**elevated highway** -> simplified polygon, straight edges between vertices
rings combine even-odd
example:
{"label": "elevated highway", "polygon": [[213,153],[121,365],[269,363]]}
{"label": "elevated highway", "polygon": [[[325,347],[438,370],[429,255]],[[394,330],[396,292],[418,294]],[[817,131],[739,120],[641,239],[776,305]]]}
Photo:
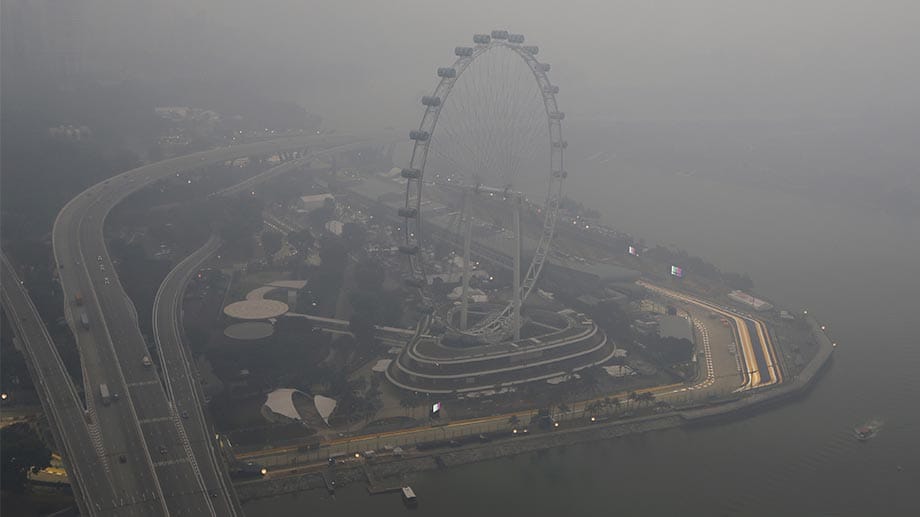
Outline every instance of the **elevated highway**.
{"label": "elevated highway", "polygon": [[[58,214],[52,234],[54,253],[66,301],[65,314],[76,338],[81,357],[88,410],[96,415],[102,448],[107,456],[119,459],[110,463],[117,492],[126,500],[155,503],[137,506],[137,515],[235,515],[240,512],[219,465],[206,457],[199,457],[185,427],[182,412],[168,395],[156,370],[143,364],[142,358],[148,354],[147,345],[138,327],[135,309],[118,280],[103,237],[104,222],[111,209],[132,193],[156,181],[214,164],[239,158],[283,152],[297,152],[373,141],[371,137],[357,137],[353,135],[306,135],[220,148],[149,164],[121,174],[87,189],[68,203]],[[107,405],[98,391],[101,383],[107,384],[114,400]],[[79,306],[74,299],[79,292],[83,301]]]}
{"label": "elevated highway", "polygon": [[2,303],[10,325],[22,344],[24,354],[51,430],[67,471],[74,495],[82,515],[113,515],[117,513],[144,515],[144,508],[128,507],[132,502],[122,500],[116,490],[117,480],[113,479],[110,462],[90,428],[94,426],[92,414],[84,407],[74,386],[38,312],[5,254],[2,258]]}

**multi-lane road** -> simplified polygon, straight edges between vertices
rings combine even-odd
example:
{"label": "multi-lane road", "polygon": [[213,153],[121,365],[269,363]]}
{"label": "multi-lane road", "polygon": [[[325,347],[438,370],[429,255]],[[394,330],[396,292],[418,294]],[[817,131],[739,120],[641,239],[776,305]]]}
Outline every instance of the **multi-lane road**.
{"label": "multi-lane road", "polygon": [[90,414],[85,410],[55,347],[38,312],[5,254],[2,258],[2,297],[3,307],[12,328],[21,341],[34,383],[38,390],[44,411],[67,468],[69,478],[73,481],[75,496],[83,514],[97,515],[103,507],[118,507],[119,496],[112,481],[110,466],[101,451],[101,443],[93,439]]}
{"label": "multi-lane road", "polygon": [[232,484],[226,470],[222,465],[219,451],[215,451],[216,441],[211,438],[211,430],[202,407],[203,396],[195,376],[196,369],[182,339],[180,312],[182,296],[185,286],[204,260],[208,259],[220,246],[220,238],[212,237],[194,253],[186,258],[169,273],[159,289],[154,303],[153,322],[157,354],[166,389],[167,399],[182,421],[186,440],[193,456],[198,464],[202,481],[206,487],[219,487],[219,491],[231,498],[235,513],[242,513],[232,488]]}
{"label": "multi-lane road", "polygon": [[[65,313],[76,338],[81,358],[89,416],[97,427],[102,457],[110,469],[110,478],[118,500],[103,504],[100,511],[122,515],[235,515],[241,512],[219,462],[208,453],[207,437],[201,438],[201,412],[194,407],[193,382],[175,372],[167,387],[162,383],[156,368],[143,363],[143,357],[148,354],[147,344],[138,327],[135,307],[122,288],[105,245],[103,230],[105,219],[113,207],[137,190],[158,180],[229,160],[278,152],[324,149],[369,142],[370,138],[351,135],[306,135],[220,148],[150,164],[121,174],[87,189],[72,200],[58,214],[52,234],[55,258],[66,302]],[[110,404],[104,401],[99,387],[105,383],[112,395]],[[191,398],[183,398],[183,408],[178,407],[177,391]]]}

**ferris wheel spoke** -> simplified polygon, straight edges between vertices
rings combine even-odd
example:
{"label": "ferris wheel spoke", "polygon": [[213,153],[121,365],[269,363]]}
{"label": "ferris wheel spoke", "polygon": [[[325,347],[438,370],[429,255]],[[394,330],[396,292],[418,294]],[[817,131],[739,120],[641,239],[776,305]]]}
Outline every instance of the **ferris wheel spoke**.
{"label": "ferris wheel spoke", "polygon": [[[498,191],[488,190],[510,188],[516,203],[527,192],[538,192],[534,199],[546,196],[542,207],[543,227],[537,239],[537,247],[529,264],[520,270],[521,299],[528,295],[541,271],[555,226],[562,178],[553,174],[562,170],[562,146],[553,144],[561,141],[561,119],[545,68],[527,48],[499,39],[478,41],[469,54],[461,54],[452,67],[438,72],[441,79],[435,93],[440,101],[436,106],[425,100],[426,110],[415,139],[407,189],[407,208],[421,207],[423,182],[428,174],[455,176],[467,189],[480,182],[492,198]],[[497,223],[496,229],[478,228],[475,233],[478,246],[506,256],[515,254],[515,243],[519,237],[509,236],[507,228],[513,228],[511,205],[492,204],[489,199],[475,196],[464,201],[462,196],[456,213],[442,220],[442,238],[458,243],[475,213],[482,221]],[[408,211],[405,250],[414,276],[425,276],[422,248],[432,236],[422,236],[421,213]],[[512,320],[517,320],[510,302],[502,310],[483,319],[468,331],[490,339],[507,331]],[[438,195],[446,205],[456,207],[445,187],[439,187]],[[460,186],[463,197],[471,194]],[[447,271],[452,274],[455,266],[449,264]],[[471,203],[486,203],[477,208]],[[422,300],[431,299],[422,292]]]}

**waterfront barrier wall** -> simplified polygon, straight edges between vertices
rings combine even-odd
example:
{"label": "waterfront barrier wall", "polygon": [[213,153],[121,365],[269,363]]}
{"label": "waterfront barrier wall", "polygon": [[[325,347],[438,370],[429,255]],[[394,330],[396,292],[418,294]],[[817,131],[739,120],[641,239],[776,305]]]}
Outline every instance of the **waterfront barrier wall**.
{"label": "waterfront barrier wall", "polygon": [[[805,393],[827,365],[833,354],[834,346],[815,321],[809,316],[807,320],[818,347],[815,357],[796,375],[785,379],[782,385],[728,401],[691,409],[686,409],[624,420],[599,423],[477,444],[469,446],[431,451],[430,454],[377,460],[370,464],[357,462],[336,467],[334,474],[337,485],[367,481],[367,470],[377,479],[383,480],[412,473],[473,463],[562,446],[672,428],[726,416],[764,406]],[[237,483],[236,490],[241,501],[268,497],[305,490],[326,489],[322,471],[305,467],[301,475],[255,480]]]}

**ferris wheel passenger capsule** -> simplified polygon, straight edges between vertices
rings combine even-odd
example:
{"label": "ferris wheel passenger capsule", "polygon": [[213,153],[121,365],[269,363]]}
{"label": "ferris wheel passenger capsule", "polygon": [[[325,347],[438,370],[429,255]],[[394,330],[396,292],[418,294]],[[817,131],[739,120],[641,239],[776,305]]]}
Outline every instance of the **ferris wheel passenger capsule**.
{"label": "ferris wheel passenger capsule", "polygon": [[438,77],[445,78],[456,78],[456,69],[451,67],[442,67],[437,69],[437,73]]}
{"label": "ferris wheel passenger capsule", "polygon": [[539,52],[539,47],[535,46],[526,46],[522,47],[524,51],[532,55],[537,55]]}
{"label": "ferris wheel passenger capsule", "polygon": [[417,141],[428,141],[430,134],[426,131],[414,130],[409,132],[409,139]]}
{"label": "ferris wheel passenger capsule", "polygon": [[520,34],[509,34],[508,37],[508,41],[511,43],[515,43],[520,44],[524,42],[524,35]]}
{"label": "ferris wheel passenger capsule", "polygon": [[473,47],[456,47],[454,52],[456,56],[461,57],[469,57],[473,55]]}
{"label": "ferris wheel passenger capsule", "polygon": [[505,40],[509,39],[509,34],[507,30],[492,30],[491,33],[491,38],[497,40]]}
{"label": "ferris wheel passenger capsule", "polygon": [[549,114],[549,118],[553,120],[562,120],[566,117],[565,116],[564,112],[560,112],[556,111],[558,112],[552,112]]}
{"label": "ferris wheel passenger capsule", "polygon": [[431,107],[436,107],[441,105],[441,98],[436,96],[423,96],[421,101],[423,105]]}
{"label": "ferris wheel passenger capsule", "polygon": [[474,34],[473,40],[475,44],[485,45],[490,43],[491,39],[490,35],[486,34]]}

